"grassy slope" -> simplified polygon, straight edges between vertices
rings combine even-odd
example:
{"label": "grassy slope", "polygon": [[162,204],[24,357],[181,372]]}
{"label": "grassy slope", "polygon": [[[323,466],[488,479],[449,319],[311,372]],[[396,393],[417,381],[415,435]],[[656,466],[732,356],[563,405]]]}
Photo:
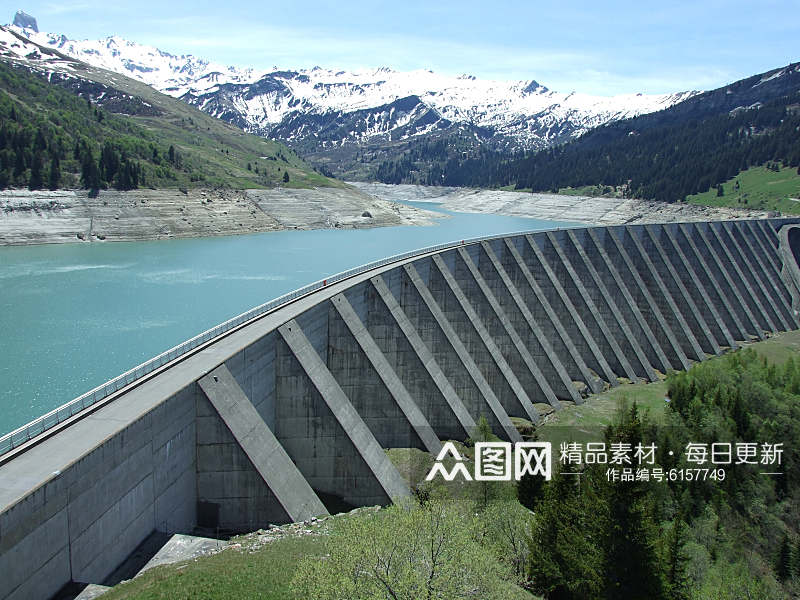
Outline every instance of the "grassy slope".
{"label": "grassy slope", "polygon": [[[209,169],[222,178],[232,187],[240,188],[255,187],[264,187],[264,183],[247,168],[248,163],[259,166],[259,171],[267,169],[267,184],[278,184],[287,187],[342,186],[340,182],[327,178],[317,173],[292,151],[282,144],[252,135],[207,114],[179,100],[160,93],[145,84],[114,73],[92,68],[86,71],[93,81],[106,84],[139,97],[164,111],[163,115],[128,117],[145,128],[175,141],[176,148],[185,153],[191,153],[207,163]],[[290,181],[287,185],[281,181],[284,170],[290,172]],[[278,160],[261,159],[261,157],[273,157]],[[221,150],[229,150],[227,155]]]}
{"label": "grassy slope", "polygon": [[[759,210],[772,210],[787,214],[800,214],[800,202],[795,202],[789,198],[800,199],[800,176],[795,168],[786,167],[777,172],[772,171],[763,166],[749,168],[723,184],[725,195],[719,198],[715,187],[704,193],[688,196],[686,201],[694,205],[745,208]],[[576,188],[560,188],[558,194],[600,197],[622,197],[622,193],[606,186],[595,185]],[[733,188],[738,179],[740,186],[738,191]],[[512,185],[507,189],[513,189]]]}
{"label": "grassy slope", "polygon": [[583,405],[566,405],[562,410],[549,415],[544,424],[536,429],[540,441],[550,441],[557,449],[561,442],[572,442],[585,443],[589,441],[602,441],[605,428],[613,422],[619,406],[623,403],[635,401],[642,409],[647,411],[652,419],[659,422],[663,419],[666,404],[665,399],[667,388],[666,381],[650,383],[623,384],[603,393],[588,397]]}
{"label": "grassy slope", "polygon": [[[725,195],[719,198],[715,187],[704,193],[688,196],[687,202],[695,205],[708,206],[747,208],[758,210],[774,210],[786,214],[800,214],[800,202],[795,202],[789,198],[800,199],[800,176],[795,168],[786,167],[777,172],[772,171],[762,166],[749,168],[723,184]],[[622,191],[609,186],[597,185],[588,185],[575,188],[568,187],[559,189],[557,193],[561,195],[620,198],[624,197]],[[509,185],[499,189],[510,191],[530,191],[530,188],[516,189],[514,185]],[[740,184],[740,190],[734,190],[734,183],[738,180]]]}
{"label": "grassy slope", "polygon": [[796,330],[778,334],[765,341],[755,343],[750,346],[770,362],[779,365],[783,365],[789,357],[793,357],[796,361],[800,355],[800,330]]}
{"label": "grassy slope", "polygon": [[[741,173],[723,184],[724,196],[718,197],[715,187],[704,193],[687,197],[687,201],[693,204],[715,206],[727,206],[756,209],[779,211],[786,214],[800,214],[800,203],[788,198],[800,199],[800,176],[795,168],[785,167],[776,172],[761,166],[751,168]],[[734,189],[737,179],[741,187],[738,191]]]}
{"label": "grassy slope", "polygon": [[152,599],[191,600],[198,598],[212,598],[216,600],[238,600],[248,598],[257,598],[263,600],[285,600],[293,597],[288,589],[298,563],[306,556],[323,556],[325,552],[326,537],[306,536],[276,540],[256,552],[252,552],[230,549],[215,555],[172,565],[161,566],[148,571],[136,579],[121,584],[101,597],[105,600]]}
{"label": "grassy slope", "polygon": [[[131,124],[132,134],[156,143],[163,156],[170,145],[174,145],[186,164],[203,174],[203,180],[193,181],[188,172],[178,172],[176,178],[158,182],[160,187],[192,187],[219,185],[239,189],[281,186],[288,187],[344,186],[341,182],[329,179],[316,172],[293,152],[280,143],[248,134],[179,100],[160,93],[147,85],[121,75],[92,67],[80,62],[69,60],[82,79],[105,85],[141,99],[159,109],[161,114],[154,116],[111,115],[112,119]],[[20,104],[23,110],[34,110],[40,117],[47,118],[64,107],[57,99],[69,91],[45,82],[40,73],[32,74],[22,69],[13,69],[14,76],[28,80],[29,86],[3,85],[0,80],[0,92]],[[40,64],[41,68],[59,70],[57,64]],[[43,83],[53,94],[39,91]],[[283,176],[288,171],[291,181],[284,183]],[[100,143],[102,136],[98,135],[93,138]],[[257,165],[260,173],[256,176],[254,169]],[[15,62],[5,59],[6,64]],[[249,162],[252,170],[246,169]]]}

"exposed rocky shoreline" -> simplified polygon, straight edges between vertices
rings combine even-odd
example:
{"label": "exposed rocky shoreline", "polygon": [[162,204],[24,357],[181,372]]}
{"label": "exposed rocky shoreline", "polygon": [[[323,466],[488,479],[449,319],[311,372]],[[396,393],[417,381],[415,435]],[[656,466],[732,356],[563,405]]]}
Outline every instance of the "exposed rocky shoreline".
{"label": "exposed rocky shoreline", "polygon": [[447,187],[435,187],[412,185],[391,185],[372,183],[351,183],[355,188],[388,201],[401,201],[434,202],[451,211],[494,214],[597,225],[605,225],[761,218],[777,215],[766,211],[720,207],[710,207],[687,204],[672,204],[646,200],[563,195]]}
{"label": "exposed rocky shoreline", "polygon": [[91,241],[130,241],[242,234],[290,229],[359,228],[404,225],[430,225],[441,215],[373,197],[352,188],[279,189],[241,191],[201,189],[188,191],[166,190],[101,191],[98,197],[89,199],[87,191],[46,191],[0,190],[0,245],[15,245]]}
{"label": "exposed rocky shoreline", "polygon": [[0,245],[16,245],[72,242],[129,241],[242,234],[292,229],[361,228],[404,225],[431,225],[444,215],[401,204],[406,201],[439,203],[445,209],[458,212],[485,213],[596,225],[760,218],[775,215],[763,211],[664,203],[632,199],[602,198],[459,188],[353,183],[351,188],[278,189],[241,191],[201,189],[188,191],[166,190],[102,191],[98,197],[89,199],[87,191],[48,191],[0,190]]}

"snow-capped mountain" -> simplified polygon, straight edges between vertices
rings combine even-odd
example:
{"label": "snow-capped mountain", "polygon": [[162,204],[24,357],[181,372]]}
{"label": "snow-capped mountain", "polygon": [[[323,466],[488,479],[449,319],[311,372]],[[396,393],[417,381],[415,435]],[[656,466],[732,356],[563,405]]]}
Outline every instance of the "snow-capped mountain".
{"label": "snow-capped mountain", "polygon": [[78,41],[59,35],[13,25],[8,29],[38,44],[90,64],[134,78],[253,133],[284,140],[313,159],[316,153],[349,146],[365,149],[410,138],[454,132],[497,147],[538,148],[579,135],[603,123],[665,109],[691,96],[696,92],[655,95],[632,94],[610,97],[552,91],[535,81],[490,81],[467,75],[449,76],[426,71],[399,72],[386,68],[356,71],[341,71],[319,68],[296,70],[238,68],[211,62],[189,55],[178,56],[117,37]]}

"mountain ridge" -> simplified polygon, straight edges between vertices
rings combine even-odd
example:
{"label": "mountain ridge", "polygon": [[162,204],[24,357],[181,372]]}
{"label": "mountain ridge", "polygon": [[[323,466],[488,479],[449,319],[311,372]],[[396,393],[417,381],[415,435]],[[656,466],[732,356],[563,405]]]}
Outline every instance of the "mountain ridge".
{"label": "mountain ridge", "polygon": [[495,148],[517,151],[543,148],[578,136],[601,124],[668,108],[698,93],[693,91],[656,95],[634,94],[607,97],[552,91],[533,79],[522,81],[491,81],[464,74],[456,76],[442,75],[426,70],[396,71],[387,67],[349,71],[319,68],[290,70],[238,68],[186,54],[178,56],[113,35],[102,40],[71,40],[65,36],[11,26],[11,30],[40,44],[97,67],[123,73],[254,134],[284,141],[314,163],[346,176],[363,175],[364,154],[375,157],[366,160],[366,164],[394,155],[397,141],[430,136],[451,135]]}
{"label": "mountain ridge", "polygon": [[[727,193],[734,203],[749,207],[755,198],[729,192],[738,190],[740,184],[729,181],[755,167],[766,166],[772,173],[800,167],[800,63],[792,63],[697,95],[668,109],[602,125],[565,144],[543,151],[515,155],[485,148],[469,156],[441,141],[411,143],[400,149],[397,159],[381,161],[376,170],[377,179],[384,183],[420,183],[432,185],[512,188],[520,190],[580,193],[603,194],[669,202],[681,201],[716,188],[716,204]],[[757,208],[767,209],[786,206],[777,189],[757,202]]]}

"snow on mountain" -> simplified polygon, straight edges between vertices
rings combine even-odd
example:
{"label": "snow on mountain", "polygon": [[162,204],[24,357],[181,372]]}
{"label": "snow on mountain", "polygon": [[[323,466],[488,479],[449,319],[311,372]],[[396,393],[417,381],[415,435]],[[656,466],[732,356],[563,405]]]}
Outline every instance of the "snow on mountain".
{"label": "snow on mountain", "polygon": [[[387,68],[353,71],[339,71],[319,68],[291,71],[239,68],[212,62],[189,55],[178,56],[114,36],[99,40],[71,40],[63,35],[35,31],[29,27],[9,26],[11,30],[35,42],[90,64],[134,78],[253,132],[268,135],[277,128],[286,133],[286,123],[304,115],[327,116],[335,120],[359,112],[365,121],[356,131],[343,132],[342,143],[350,133],[362,140],[368,136],[385,134],[408,125],[413,115],[405,114],[406,122],[383,118],[368,111],[382,110],[403,99],[416,98],[421,105],[417,113],[428,111],[444,125],[459,124],[486,129],[492,136],[511,137],[524,147],[539,147],[570,136],[575,136],[606,122],[664,109],[691,96],[693,92],[659,95],[634,94],[606,97],[552,91],[534,81],[495,81],[478,79],[470,75],[449,76],[426,71],[397,72]],[[306,119],[307,134],[319,134],[320,125],[311,126]],[[429,123],[409,135],[421,135],[431,128]],[[301,132],[288,132],[287,139],[302,137]]]}
{"label": "snow on mountain", "polygon": [[11,31],[20,29],[15,27],[0,27],[0,55],[30,64],[32,67],[40,69],[48,65],[61,72],[73,72],[73,59],[47,48],[43,49],[34,43],[27,41],[26,37],[16,35]]}
{"label": "snow on mountain", "polygon": [[112,36],[101,40],[70,40],[66,36],[43,32],[36,32],[30,29],[12,25],[7,28],[43,46],[50,47],[93,66],[120,73],[143,82],[161,91],[167,88],[176,88],[188,85],[195,81],[210,81],[217,78],[227,83],[250,81],[254,77],[252,69],[238,69],[203,60],[190,55],[177,56],[161,51],[154,47],[138,44],[116,36]]}
{"label": "snow on mountain", "polygon": [[396,72],[385,68],[351,72],[316,69],[267,73],[261,79],[234,85],[229,81],[205,88],[196,85],[174,90],[174,94],[195,99],[202,105],[215,95],[235,93],[241,100],[235,104],[252,128],[264,128],[281,122],[290,112],[298,110],[323,114],[330,111],[349,112],[388,105],[402,98],[415,97],[449,121],[491,128],[503,133],[525,135],[524,130],[515,130],[519,120],[534,117],[547,121],[550,116],[554,122],[575,120],[590,128],[612,119],[619,119],[666,108],[687,97],[687,93],[657,96],[631,95],[612,97],[601,97],[553,92],[533,81],[511,82],[447,76],[427,71]]}

